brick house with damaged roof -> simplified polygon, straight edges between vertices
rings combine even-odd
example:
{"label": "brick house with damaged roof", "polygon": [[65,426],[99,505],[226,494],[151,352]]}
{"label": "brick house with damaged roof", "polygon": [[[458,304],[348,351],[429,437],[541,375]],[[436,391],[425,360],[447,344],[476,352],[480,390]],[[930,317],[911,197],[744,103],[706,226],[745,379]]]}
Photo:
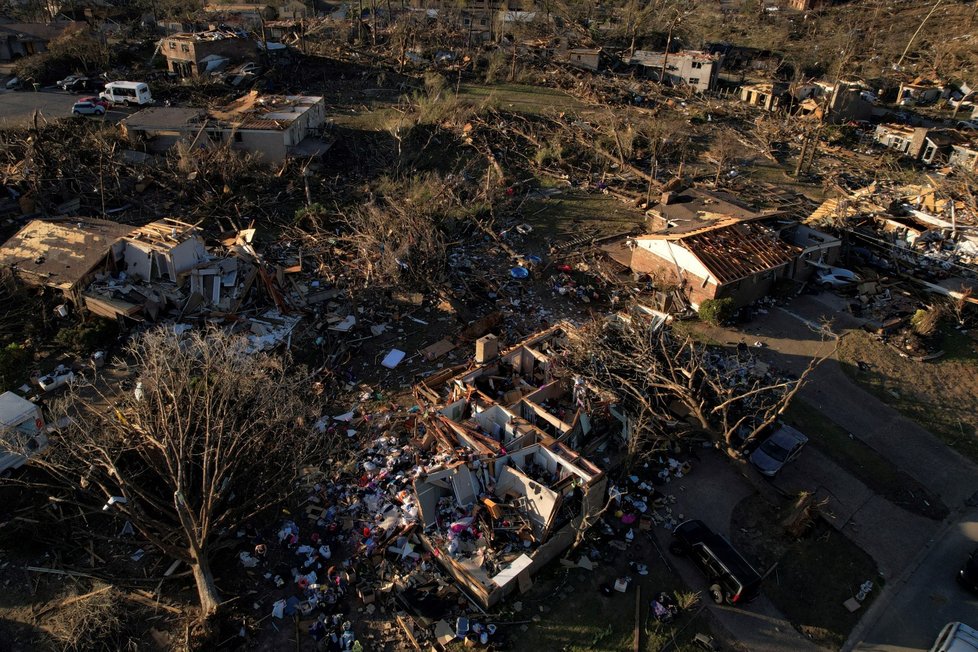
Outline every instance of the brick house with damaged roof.
{"label": "brick house with damaged roof", "polygon": [[838,260],[842,242],[834,237],[776,215],[720,216],[712,220],[680,228],[638,236],[604,248],[611,258],[631,268],[633,272],[652,276],[658,288],[677,287],[695,309],[708,299],[731,298],[736,307],[743,307],[767,295],[779,279],[804,281],[814,273],[814,267],[806,261],[831,264]]}

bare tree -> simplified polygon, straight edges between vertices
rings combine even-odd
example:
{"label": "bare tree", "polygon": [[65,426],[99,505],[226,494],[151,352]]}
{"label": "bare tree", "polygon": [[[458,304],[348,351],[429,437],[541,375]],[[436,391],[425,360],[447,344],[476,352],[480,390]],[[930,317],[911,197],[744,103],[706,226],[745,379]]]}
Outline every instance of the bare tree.
{"label": "bare tree", "polygon": [[714,182],[714,186],[719,186],[722,175],[725,169],[730,166],[733,162],[743,150],[743,146],[735,133],[729,129],[724,129],[717,134],[712,143],[707,153],[707,158],[715,165],[716,171]]}
{"label": "bare tree", "polygon": [[143,334],[126,352],[136,370],[136,391],[112,394],[92,386],[73,389],[56,411],[70,417],[71,423],[41,463],[86,502],[107,506],[125,516],[146,539],[167,555],[190,564],[196,583],[203,618],[216,613],[222,601],[211,570],[212,559],[242,523],[280,505],[293,489],[298,470],[326,448],[323,438],[309,428],[319,413],[307,396],[294,390],[299,381],[282,358],[249,350],[247,338],[215,331],[178,336],[168,328]]}
{"label": "bare tree", "polygon": [[[634,315],[624,320],[594,322],[580,329],[571,343],[564,363],[593,390],[603,395],[616,393],[626,413],[637,416],[644,432],[651,423],[659,424],[658,429],[638,434],[644,438],[638,448],[654,446],[697,432],[704,433],[726,446],[730,454],[735,452],[738,432],[746,443],[757,437],[782,414],[816,365],[832,353],[815,358],[799,378],[769,378],[762,374],[741,373],[750,363],[749,359],[742,360],[740,352],[701,345],[688,336],[675,333],[655,320],[641,315]],[[629,452],[634,456],[642,452],[630,446]],[[685,422],[676,418],[683,414]],[[663,424],[672,424],[668,430]]]}

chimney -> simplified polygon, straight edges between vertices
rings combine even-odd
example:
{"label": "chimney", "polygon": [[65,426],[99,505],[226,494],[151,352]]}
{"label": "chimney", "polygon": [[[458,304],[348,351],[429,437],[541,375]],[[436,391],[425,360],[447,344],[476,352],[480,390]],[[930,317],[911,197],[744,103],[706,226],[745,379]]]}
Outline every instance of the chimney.
{"label": "chimney", "polygon": [[494,335],[490,334],[481,338],[476,341],[476,347],[475,360],[477,364],[483,364],[497,357],[498,353],[498,338]]}
{"label": "chimney", "polygon": [[660,203],[663,205],[670,205],[675,201],[677,193],[673,191],[666,191],[661,194],[660,199]]}

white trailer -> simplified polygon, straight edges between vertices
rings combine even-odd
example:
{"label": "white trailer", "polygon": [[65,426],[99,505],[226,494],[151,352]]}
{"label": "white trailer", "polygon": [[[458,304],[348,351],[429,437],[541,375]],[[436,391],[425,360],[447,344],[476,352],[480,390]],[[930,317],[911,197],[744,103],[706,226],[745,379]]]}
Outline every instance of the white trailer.
{"label": "white trailer", "polygon": [[24,465],[30,458],[47,448],[48,442],[46,427],[40,407],[34,403],[8,391],[0,395],[0,425],[4,431],[0,443],[0,474],[5,474]]}

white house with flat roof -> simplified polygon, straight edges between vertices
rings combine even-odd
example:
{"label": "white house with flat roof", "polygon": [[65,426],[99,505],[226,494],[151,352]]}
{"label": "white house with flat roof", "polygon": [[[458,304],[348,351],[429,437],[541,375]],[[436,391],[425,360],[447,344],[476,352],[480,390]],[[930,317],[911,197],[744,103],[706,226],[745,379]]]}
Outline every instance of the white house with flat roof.
{"label": "white house with flat roof", "polygon": [[[674,85],[687,85],[699,92],[704,92],[713,88],[717,82],[721,61],[720,55],[699,51],[686,51],[670,53],[636,50],[627,62],[643,69],[648,77],[668,81]],[[663,75],[663,65],[665,70]]]}
{"label": "white house with flat roof", "polygon": [[127,135],[147,138],[156,142],[160,149],[166,149],[177,140],[189,141],[195,146],[206,146],[210,144],[227,144],[233,149],[255,153],[268,163],[277,163],[292,157],[310,157],[323,155],[329,148],[332,141],[323,137],[323,130],[326,125],[325,103],[321,96],[263,96],[253,91],[218,109],[211,110],[170,107],[154,107],[134,114],[121,121],[122,128]]}

